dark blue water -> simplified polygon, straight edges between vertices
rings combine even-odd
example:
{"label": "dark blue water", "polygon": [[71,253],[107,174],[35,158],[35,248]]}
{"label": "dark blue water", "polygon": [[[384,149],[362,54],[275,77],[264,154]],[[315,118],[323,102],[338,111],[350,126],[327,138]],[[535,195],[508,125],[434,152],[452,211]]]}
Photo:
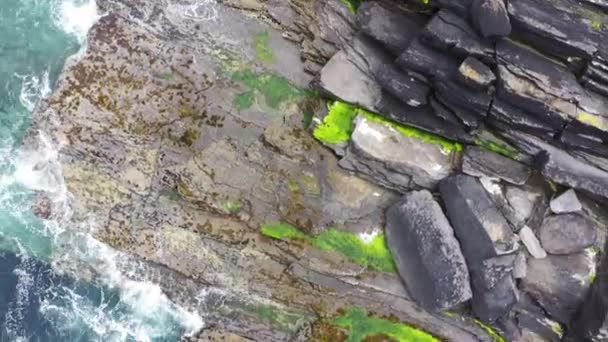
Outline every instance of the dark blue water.
{"label": "dark blue water", "polygon": [[[97,241],[90,235],[70,228],[69,199],[61,174],[61,167],[56,160],[57,150],[41,135],[42,142],[40,150],[28,151],[20,149],[20,143],[30,123],[30,114],[39,99],[49,94],[67,59],[75,54],[85,45],[86,32],[99,16],[94,0],[0,0],[0,342],[42,341],[46,342],[93,341],[176,341],[182,333],[198,328],[202,323],[199,317],[173,304],[155,284],[145,281],[145,266]],[[31,211],[34,196],[37,191],[45,191],[60,215],[50,221],[37,218]],[[131,274],[138,274],[138,281],[132,279]],[[82,227],[87,222],[78,222]]]}

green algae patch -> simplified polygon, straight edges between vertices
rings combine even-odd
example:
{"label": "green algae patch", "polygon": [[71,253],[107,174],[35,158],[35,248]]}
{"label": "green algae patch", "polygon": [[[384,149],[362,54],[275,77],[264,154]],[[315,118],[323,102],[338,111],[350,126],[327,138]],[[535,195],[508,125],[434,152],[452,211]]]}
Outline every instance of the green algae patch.
{"label": "green algae patch", "polygon": [[232,75],[232,80],[243,84],[249,88],[249,90],[236,96],[233,102],[238,109],[248,109],[253,105],[256,93],[264,97],[266,104],[271,108],[276,110],[280,109],[283,104],[294,102],[301,97],[309,96],[313,96],[313,92],[297,87],[285,78],[268,72],[256,72],[246,69],[236,71]]}
{"label": "green algae patch", "polygon": [[262,32],[255,35],[254,40],[256,55],[256,60],[271,64],[275,61],[275,55],[273,51],[268,44],[269,40],[269,32]]}
{"label": "green algae patch", "polygon": [[496,342],[506,342],[506,341],[495,329],[481,321],[475,318],[474,322],[480,327]]}
{"label": "green algae patch", "polygon": [[262,225],[261,230],[262,234],[272,238],[281,240],[286,239],[294,239],[310,241],[310,238],[304,233],[295,227],[291,225],[282,223],[276,223],[274,224],[268,224]]}
{"label": "green algae patch", "polygon": [[349,140],[355,125],[353,122],[358,113],[357,107],[347,103],[336,101],[328,106],[329,111],[321,124],[317,126],[313,132],[313,136],[320,141],[329,144],[338,144]]}
{"label": "green algae patch", "polygon": [[361,109],[358,111],[367,119],[374,122],[385,124],[393,128],[400,133],[405,136],[413,138],[433,144],[439,145],[446,152],[457,152],[462,151],[463,147],[462,144],[450,140],[414,127],[409,126],[396,123],[380,115]]}
{"label": "green algae patch", "polygon": [[339,230],[334,228],[330,228],[315,236],[311,236],[304,233],[297,228],[289,224],[281,223],[271,224],[262,225],[261,230],[262,234],[275,239],[284,240],[297,240],[304,241],[315,247],[325,251],[334,251],[340,253],[353,262],[383,272],[396,272],[395,264],[383,234],[379,234],[375,236],[369,241],[364,241],[355,234]]}
{"label": "green algae patch", "polygon": [[592,20],[591,23],[591,27],[596,30],[599,31],[601,31],[603,27],[603,25],[602,23],[598,21]]}
{"label": "green algae patch", "polygon": [[342,0],[343,3],[354,13],[356,13],[357,10],[360,5],[361,1],[362,0]]}
{"label": "green algae patch", "polygon": [[335,319],[332,324],[348,330],[348,337],[345,342],[362,342],[369,338],[376,336],[386,336],[400,342],[439,342],[440,340],[429,334],[423,331],[402,323],[392,322],[392,321],[371,316],[364,310],[359,308],[351,308],[351,309]]}
{"label": "green algae patch", "polygon": [[253,318],[257,321],[262,322],[269,325],[275,329],[287,332],[295,332],[300,328],[301,324],[312,320],[314,318],[308,314],[309,313],[289,310],[282,307],[257,301],[243,301],[236,299],[225,300],[219,311],[225,315],[242,315]]}
{"label": "green algae patch", "polygon": [[328,251],[337,251],[345,256],[355,263],[366,266],[379,271],[388,272],[396,272],[395,264],[390,251],[387,246],[385,236],[381,234],[376,235],[371,241],[367,242],[363,241],[356,235],[352,233],[330,228],[313,238],[312,244],[317,248]]}
{"label": "green algae patch", "polygon": [[483,147],[490,151],[511,159],[517,160],[519,156],[519,151],[511,146],[505,144],[501,144],[493,141],[488,140],[476,139],[475,143],[478,145]]}

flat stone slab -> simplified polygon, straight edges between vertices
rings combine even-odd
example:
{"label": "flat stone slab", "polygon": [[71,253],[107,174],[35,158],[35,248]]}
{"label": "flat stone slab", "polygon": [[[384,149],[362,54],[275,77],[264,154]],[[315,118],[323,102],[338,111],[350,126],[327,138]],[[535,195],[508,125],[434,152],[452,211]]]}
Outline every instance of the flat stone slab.
{"label": "flat stone slab", "polygon": [[478,262],[501,255],[513,253],[518,247],[516,240],[511,228],[479,181],[475,178],[461,174],[447,178],[440,183],[439,189],[447,210],[447,214],[462,245],[464,254],[469,264]]}
{"label": "flat stone slab", "polygon": [[497,178],[516,185],[524,185],[531,175],[531,170],[525,165],[481,147],[472,146],[468,146],[465,150],[463,157],[462,171],[472,176]]}
{"label": "flat stone slab", "polygon": [[539,232],[540,240],[544,249],[549,253],[560,255],[581,252],[586,248],[594,245],[597,239],[597,228],[592,220],[582,215],[576,214],[563,214],[548,217],[544,220]]}
{"label": "flat stone slab", "polygon": [[341,166],[367,175],[379,183],[391,188],[402,190],[417,188],[435,188],[439,181],[453,173],[455,168],[452,152],[447,152],[439,145],[431,143],[415,137],[411,137],[403,134],[389,124],[375,121],[359,115],[355,120],[355,126],[346,155],[340,162]]}
{"label": "flat stone slab", "polygon": [[457,79],[463,84],[478,90],[483,90],[488,88],[496,79],[496,77],[491,69],[485,64],[474,57],[468,56],[461,64],[458,69]]}
{"label": "flat stone slab", "polygon": [[411,296],[424,307],[434,310],[445,310],[471,298],[471,292],[468,269],[453,230],[439,205],[433,198],[431,193],[425,190],[408,193],[399,201],[389,208],[386,215],[387,222],[386,227],[387,241],[393,255],[399,273],[406,285]]}

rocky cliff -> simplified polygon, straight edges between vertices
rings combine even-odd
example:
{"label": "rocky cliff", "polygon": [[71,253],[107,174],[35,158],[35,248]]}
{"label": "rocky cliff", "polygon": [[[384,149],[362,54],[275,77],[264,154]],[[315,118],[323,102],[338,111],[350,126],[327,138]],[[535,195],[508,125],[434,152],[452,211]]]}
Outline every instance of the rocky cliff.
{"label": "rocky cliff", "polygon": [[344,2],[337,0],[227,0],[223,2],[116,0],[98,2],[105,14],[90,32],[86,50],[66,66],[53,94],[38,106],[26,147],[35,148],[40,130],[58,144],[66,184],[72,195],[73,220],[92,222],[100,240],[151,263],[157,271],[143,276],[159,282],[172,299],[204,315],[207,326],[190,340],[323,341],[494,341],[604,340],[606,287],[602,270],[607,220],[605,200],[608,195],[608,78],[604,2],[567,0],[382,1]]}

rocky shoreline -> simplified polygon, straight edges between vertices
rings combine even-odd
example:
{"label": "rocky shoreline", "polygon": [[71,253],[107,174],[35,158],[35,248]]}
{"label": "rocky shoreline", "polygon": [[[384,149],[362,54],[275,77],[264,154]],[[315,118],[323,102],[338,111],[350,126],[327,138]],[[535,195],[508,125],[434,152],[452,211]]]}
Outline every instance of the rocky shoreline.
{"label": "rocky shoreline", "polygon": [[173,300],[203,315],[207,326],[189,341],[506,341],[606,341],[605,253],[608,186],[608,53],[604,45],[608,15],[603,1],[547,0],[378,1],[346,2],[339,0],[226,0],[222,2],[114,0],[97,3],[105,14],[89,33],[87,48],[79,58],[68,63],[51,96],[38,106],[25,147],[35,148],[40,130],[58,144],[66,185],[72,196],[73,220],[92,222],[98,239],[148,262],[153,270],[143,276],[158,283]]}

